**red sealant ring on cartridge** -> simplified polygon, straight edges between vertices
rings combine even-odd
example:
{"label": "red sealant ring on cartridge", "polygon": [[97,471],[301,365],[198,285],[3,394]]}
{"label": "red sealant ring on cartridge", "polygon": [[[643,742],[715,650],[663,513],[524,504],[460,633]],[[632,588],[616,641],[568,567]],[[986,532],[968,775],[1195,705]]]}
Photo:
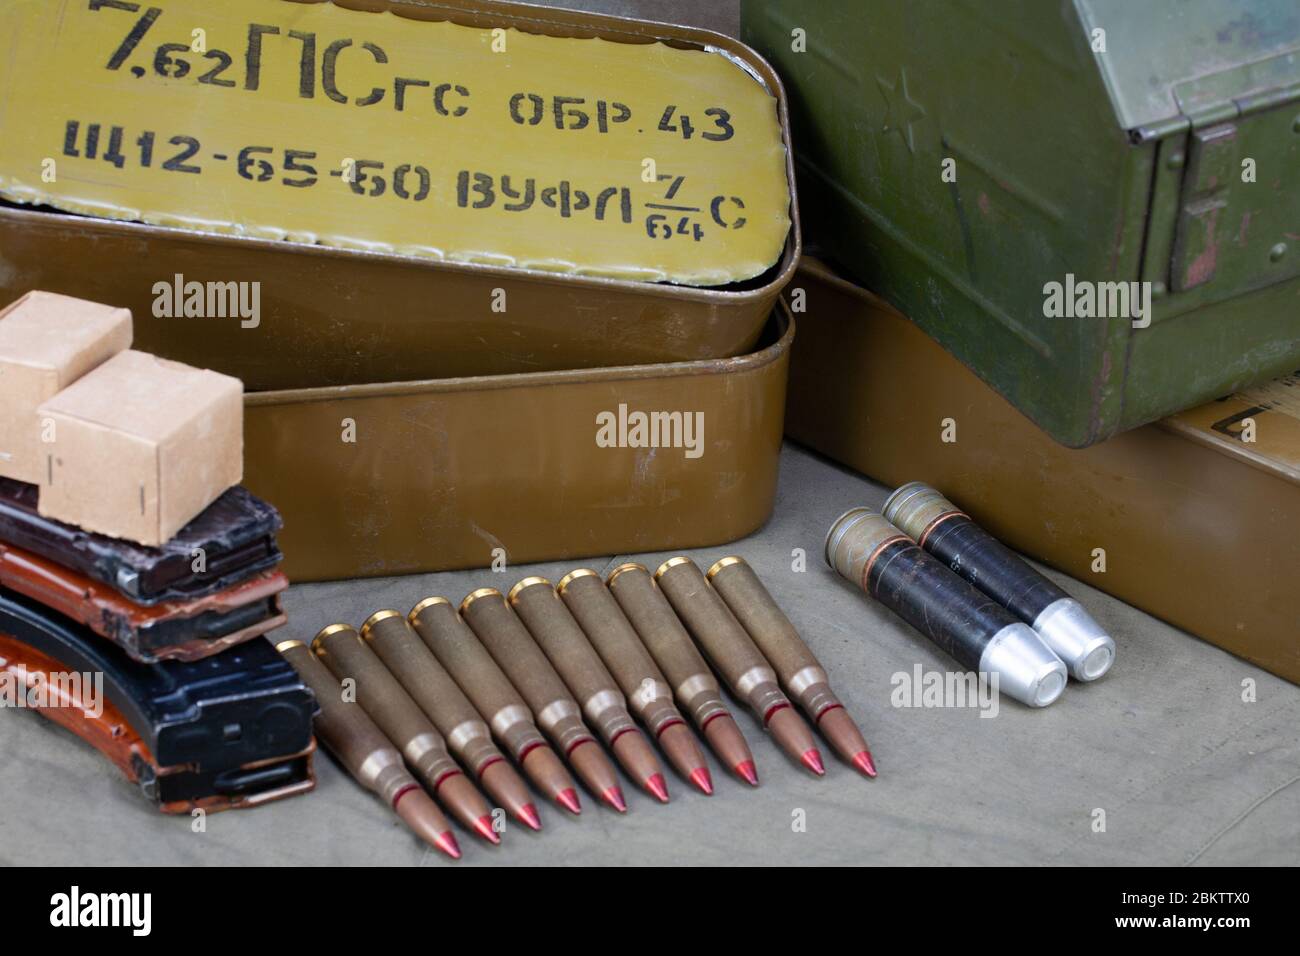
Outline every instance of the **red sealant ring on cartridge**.
{"label": "red sealant ring on cartridge", "polygon": [[481,779],[488,768],[499,762],[503,762],[505,758],[499,754],[498,755],[490,757],[476,770],[476,775]]}
{"label": "red sealant ring on cartridge", "polygon": [[917,543],[922,547],[924,547],[925,542],[934,530],[944,521],[956,517],[961,517],[969,519],[969,516],[959,510],[953,510],[944,513],[935,518],[924,530]]}
{"label": "red sealant ring on cartridge", "polygon": [[517,759],[522,762],[530,753],[539,748],[548,746],[545,741],[539,740],[533,742],[528,745],[518,754]]}
{"label": "red sealant ring on cartridge", "polygon": [[571,744],[565,752],[566,759],[570,757],[574,750],[575,750],[580,746],[587,743],[595,743],[595,738],[589,735],[585,735],[580,739]]}
{"label": "red sealant ring on cartridge", "polygon": [[763,723],[766,728],[771,718],[775,713],[792,706],[787,699],[786,701],[775,703],[763,714]]}
{"label": "red sealant ring on cartridge", "polygon": [[822,708],[815,717],[815,722],[819,723],[822,718],[828,713],[837,709],[844,709],[842,703],[838,702],[827,705]]}
{"label": "red sealant ring on cartridge", "polygon": [[[681,717],[673,717],[668,720],[656,731],[655,735],[657,740],[668,729],[674,726],[686,723]],[[706,726],[708,721],[706,720]]]}
{"label": "red sealant ring on cartridge", "polygon": [[874,550],[864,566],[859,585],[862,590],[870,594],[869,579],[870,571],[880,554],[885,548],[898,541],[904,541],[912,543],[910,538],[904,534],[900,533],[887,539],[879,544]]}
{"label": "red sealant ring on cartridge", "polygon": [[433,783],[434,790],[439,789],[444,782],[453,777],[458,776],[463,776],[463,772],[457,768],[446,772],[437,778]]}
{"label": "red sealant ring on cartridge", "polygon": [[417,783],[411,783],[401,789],[394,797],[392,803],[393,808],[395,809],[399,801],[410,791],[420,789],[420,785]]}

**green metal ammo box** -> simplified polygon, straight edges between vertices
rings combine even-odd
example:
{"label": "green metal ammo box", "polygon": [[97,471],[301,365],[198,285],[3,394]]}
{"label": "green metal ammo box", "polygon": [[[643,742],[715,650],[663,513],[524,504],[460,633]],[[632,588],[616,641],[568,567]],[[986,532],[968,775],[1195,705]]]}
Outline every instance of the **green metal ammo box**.
{"label": "green metal ammo box", "polygon": [[1300,2],[1282,0],[742,0],[743,37],[777,66],[789,91],[801,196],[810,238],[869,288],[885,297],[1062,444],[1079,447],[1300,366]]}

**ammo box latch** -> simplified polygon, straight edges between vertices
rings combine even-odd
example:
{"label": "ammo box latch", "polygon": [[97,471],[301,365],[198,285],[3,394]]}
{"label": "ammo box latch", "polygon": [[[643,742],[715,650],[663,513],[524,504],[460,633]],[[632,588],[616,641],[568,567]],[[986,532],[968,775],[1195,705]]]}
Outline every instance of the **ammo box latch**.
{"label": "ammo box latch", "polygon": [[[1177,84],[1172,90],[1186,122],[1185,173],[1179,198],[1169,276],[1171,291],[1177,293],[1213,283],[1215,297],[1233,295],[1300,275],[1300,84],[1293,81],[1295,53],[1289,53]],[[1182,150],[1162,152],[1174,164],[1183,159]]]}

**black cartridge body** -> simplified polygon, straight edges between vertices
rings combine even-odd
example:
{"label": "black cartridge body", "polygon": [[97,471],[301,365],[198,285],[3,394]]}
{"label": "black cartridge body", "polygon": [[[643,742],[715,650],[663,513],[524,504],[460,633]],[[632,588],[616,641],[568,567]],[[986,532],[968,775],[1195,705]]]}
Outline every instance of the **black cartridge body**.
{"label": "black cartridge body", "polygon": [[974,522],[936,489],[921,482],[912,482],[898,488],[885,502],[884,517],[956,573],[1007,608],[1014,615],[1034,628],[1046,645],[1063,661],[1076,680],[1093,681],[1107,672],[1116,657],[1115,642],[1075,599]]}
{"label": "black cartridge body", "polygon": [[826,561],[833,569],[888,607],[968,669],[996,682],[997,690],[1034,707],[1048,706],[1061,695],[1067,680],[1066,665],[1027,623],[1015,619],[1006,608],[945,566],[878,513],[858,507],[837,518],[826,538]]}
{"label": "black cartridge body", "polygon": [[866,570],[865,590],[904,619],[965,667],[978,670],[984,650],[995,634],[1017,621],[1007,609],[972,585],[955,575],[911,540],[901,537],[882,546]]}

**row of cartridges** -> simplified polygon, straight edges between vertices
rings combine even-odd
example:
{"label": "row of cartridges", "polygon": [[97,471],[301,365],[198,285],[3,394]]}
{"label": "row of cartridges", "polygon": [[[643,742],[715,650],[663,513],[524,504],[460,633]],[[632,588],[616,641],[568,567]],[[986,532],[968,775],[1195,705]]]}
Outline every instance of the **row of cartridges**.
{"label": "row of cartridges", "polygon": [[276,645],[319,700],[316,734],[360,783],[380,796],[422,838],[455,859],[461,851],[436,801],[463,825],[495,845],[503,825],[477,787],[519,822],[540,830],[541,819],[516,765],[546,797],[575,815],[582,807],[571,769],[591,793],[621,813],[627,805],[605,745],[632,780],[664,803],[670,796],[653,740],[677,772],[706,795],[714,790],[709,768],[688,719],[729,769],[752,786],[758,783],[754,758],[723,697],[714,669],[787,754],[818,776],[826,772],[815,738],[792,704],[795,700],[839,754],[865,776],[877,775],[866,741],[830,687],[828,675],[749,565],[738,557],[723,558],[705,574],[687,557],[674,557],[652,574],[641,564],[623,564],[603,579],[594,571],[579,568],[554,585],[541,577],[525,577],[505,595],[492,587],[475,590],[456,608],[445,597],[426,598],[405,615],[389,609],[372,614],[359,631],[344,623],[325,627],[311,643],[288,639]]}

